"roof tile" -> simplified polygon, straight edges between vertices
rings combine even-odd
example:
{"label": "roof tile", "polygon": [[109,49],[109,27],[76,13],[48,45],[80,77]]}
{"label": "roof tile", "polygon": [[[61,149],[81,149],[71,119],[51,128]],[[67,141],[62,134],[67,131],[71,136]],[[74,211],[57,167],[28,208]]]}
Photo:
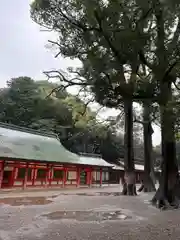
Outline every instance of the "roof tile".
{"label": "roof tile", "polygon": [[52,135],[44,134],[40,135],[40,132],[29,129],[21,128],[13,126],[11,124],[9,128],[7,124],[0,124],[0,157],[3,158],[19,159],[28,160],[52,162],[62,163],[77,164],[89,165],[98,166],[111,167],[111,164],[109,164],[100,157],[90,157],[80,156],[69,151],[64,147],[56,136],[57,135]]}

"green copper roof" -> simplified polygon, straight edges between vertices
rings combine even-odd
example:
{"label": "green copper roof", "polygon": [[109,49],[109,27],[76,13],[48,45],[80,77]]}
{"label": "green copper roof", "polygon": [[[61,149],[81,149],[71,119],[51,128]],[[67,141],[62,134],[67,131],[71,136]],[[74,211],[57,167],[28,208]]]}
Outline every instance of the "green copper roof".
{"label": "green copper roof", "polygon": [[64,163],[81,164],[85,165],[104,166],[108,166],[110,165],[101,158],[87,157],[82,157],[69,151],[62,145],[58,139],[55,134],[48,134],[33,130],[19,127],[7,124],[0,123],[0,158],[6,158],[30,160],[42,161]]}
{"label": "green copper roof", "polygon": [[113,167],[113,165],[106,162],[106,161],[99,157],[84,156],[80,156],[80,164],[85,164],[83,165],[87,164],[88,161],[89,165],[99,166],[106,167]]}
{"label": "green copper roof", "polygon": [[65,149],[55,135],[39,135],[38,131],[36,135],[34,131],[32,133],[19,130],[5,128],[0,126],[0,157],[16,158],[28,160],[45,161],[60,162],[75,163],[79,161],[79,157],[75,154],[72,153]]}

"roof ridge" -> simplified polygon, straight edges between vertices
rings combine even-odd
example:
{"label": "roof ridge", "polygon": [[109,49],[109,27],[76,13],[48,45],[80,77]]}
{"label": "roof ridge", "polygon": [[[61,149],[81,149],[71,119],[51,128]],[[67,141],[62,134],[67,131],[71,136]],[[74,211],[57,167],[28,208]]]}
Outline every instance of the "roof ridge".
{"label": "roof ridge", "polygon": [[0,127],[3,127],[8,129],[15,130],[23,132],[30,133],[35,135],[39,135],[43,136],[52,137],[58,139],[58,136],[54,133],[48,133],[41,131],[30,128],[22,127],[17,125],[6,123],[0,122]]}
{"label": "roof ridge", "polygon": [[97,157],[102,158],[102,155],[100,154],[93,153],[89,153],[79,152],[78,154],[81,156],[94,157],[96,157],[99,158]]}

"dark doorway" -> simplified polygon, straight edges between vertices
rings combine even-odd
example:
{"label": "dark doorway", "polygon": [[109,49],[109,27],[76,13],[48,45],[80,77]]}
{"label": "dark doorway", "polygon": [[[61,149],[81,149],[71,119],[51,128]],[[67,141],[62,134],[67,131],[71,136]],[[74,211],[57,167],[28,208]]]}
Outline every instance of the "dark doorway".
{"label": "dark doorway", "polygon": [[11,170],[4,170],[2,184],[2,188],[11,187],[12,179],[13,171]]}
{"label": "dark doorway", "polygon": [[87,182],[87,172],[83,170],[82,172],[81,170],[80,177],[80,185],[85,185]]}

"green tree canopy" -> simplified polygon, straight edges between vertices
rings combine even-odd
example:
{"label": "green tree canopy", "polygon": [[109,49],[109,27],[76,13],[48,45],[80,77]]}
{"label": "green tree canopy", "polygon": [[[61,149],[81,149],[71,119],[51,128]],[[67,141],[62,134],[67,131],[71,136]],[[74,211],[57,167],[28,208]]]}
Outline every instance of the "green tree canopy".
{"label": "green tree canopy", "polygon": [[[26,77],[20,77],[9,80],[6,88],[1,89],[0,94],[0,107],[2,110],[0,116],[0,121],[26,127],[30,127],[39,130],[52,132],[56,132],[59,136],[63,144],[70,150],[74,152],[85,152],[102,154],[105,159],[112,162],[116,160],[121,155],[122,155],[123,141],[122,137],[116,137],[109,128],[108,122],[103,124],[96,119],[96,114],[80,99],[68,93],[56,84],[45,81],[34,81],[33,79]],[[57,87],[58,91],[54,91]],[[65,132],[65,136],[61,134]]]}

